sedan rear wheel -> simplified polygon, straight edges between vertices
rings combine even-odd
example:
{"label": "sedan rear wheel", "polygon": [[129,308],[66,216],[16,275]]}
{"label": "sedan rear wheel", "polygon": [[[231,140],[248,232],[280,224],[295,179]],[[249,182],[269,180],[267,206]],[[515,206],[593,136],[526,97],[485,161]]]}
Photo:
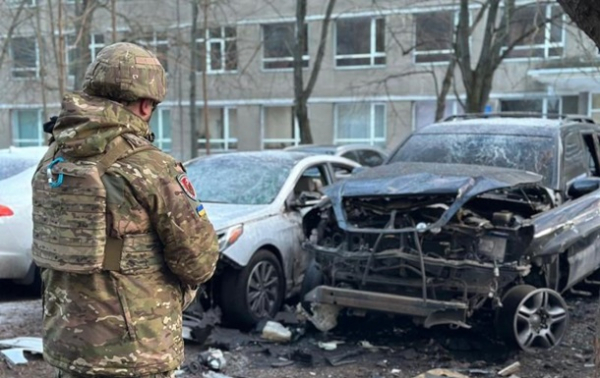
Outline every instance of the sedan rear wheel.
{"label": "sedan rear wheel", "polygon": [[503,300],[503,307],[499,309],[497,320],[498,329],[507,341],[526,351],[532,351],[536,349],[550,349],[559,344],[566,332],[568,325],[568,311],[566,303],[558,292],[545,288],[537,288],[527,285],[520,285],[514,287],[507,292]]}
{"label": "sedan rear wheel", "polygon": [[285,279],[280,262],[274,254],[267,250],[258,250],[247,266],[238,271],[229,270],[224,273],[223,281],[221,287],[221,304],[225,318],[235,326],[244,327],[252,326],[262,320],[274,317],[282,305],[285,294]]}

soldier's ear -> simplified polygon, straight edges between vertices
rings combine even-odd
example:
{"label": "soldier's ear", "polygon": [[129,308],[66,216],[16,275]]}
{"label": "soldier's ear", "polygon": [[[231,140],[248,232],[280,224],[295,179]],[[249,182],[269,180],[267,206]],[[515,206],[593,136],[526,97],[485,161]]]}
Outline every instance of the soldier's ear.
{"label": "soldier's ear", "polygon": [[155,106],[153,101],[148,99],[143,99],[139,101],[139,108],[138,108],[140,115],[144,120],[149,121],[152,115]]}

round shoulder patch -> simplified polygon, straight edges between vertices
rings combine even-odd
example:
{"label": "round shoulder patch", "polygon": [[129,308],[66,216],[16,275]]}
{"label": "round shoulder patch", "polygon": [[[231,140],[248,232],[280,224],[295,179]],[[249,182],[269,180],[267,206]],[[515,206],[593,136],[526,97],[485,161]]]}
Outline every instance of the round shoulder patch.
{"label": "round shoulder patch", "polygon": [[177,176],[177,180],[180,185],[187,196],[194,200],[196,200],[196,193],[195,189],[186,174],[181,174]]}

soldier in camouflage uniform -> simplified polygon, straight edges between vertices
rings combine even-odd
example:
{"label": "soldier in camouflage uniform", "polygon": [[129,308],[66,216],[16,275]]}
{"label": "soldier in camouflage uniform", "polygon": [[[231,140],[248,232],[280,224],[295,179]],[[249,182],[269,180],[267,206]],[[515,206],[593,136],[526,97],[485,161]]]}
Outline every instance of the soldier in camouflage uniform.
{"label": "soldier in camouflage uniform", "polygon": [[166,90],[164,70],[154,55],[135,44],[118,43],[104,48],[87,70],[82,92],[64,95],[61,112],[52,131],[54,140],[33,177],[33,213],[34,227],[33,258],[41,269],[44,287],[43,302],[44,357],[57,371],[57,377],[172,377],[183,359],[182,312],[196,293],[194,289],[212,276],[219,255],[216,235],[181,164],[152,145],[148,122],[156,105],[164,99]]}

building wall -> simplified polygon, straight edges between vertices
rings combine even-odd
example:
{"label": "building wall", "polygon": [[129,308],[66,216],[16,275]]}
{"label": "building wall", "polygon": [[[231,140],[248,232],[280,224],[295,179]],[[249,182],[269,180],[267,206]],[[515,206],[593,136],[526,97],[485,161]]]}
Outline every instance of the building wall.
{"label": "building wall", "polygon": [[[370,143],[380,143],[387,148],[392,148],[400,142],[416,127],[432,120],[432,105],[437,93],[435,78],[441,82],[447,64],[415,63],[415,14],[434,11],[453,9],[451,0],[380,0],[376,7],[371,0],[346,0],[337,2],[327,40],[323,62],[309,104],[311,128],[315,143],[328,144],[335,142],[338,109],[349,104],[384,104],[384,122],[383,143],[371,138]],[[291,108],[293,104],[293,75],[291,69],[268,70],[264,68],[263,25],[294,21],[295,1],[239,0],[221,0],[218,6],[210,11],[209,27],[234,26],[236,31],[237,71],[221,73],[207,73],[206,79],[212,139],[229,134],[225,141],[211,144],[213,150],[251,150],[280,147],[298,143],[299,137],[292,132]],[[155,0],[117,0],[117,40],[138,38],[151,31],[168,34],[168,95],[160,108],[170,111],[170,152],[177,157],[185,159],[202,152],[204,129],[202,112],[198,110],[195,131],[191,128],[189,92],[193,84],[197,90],[195,108],[203,108],[202,75],[198,73],[193,81],[190,77],[192,52],[200,53],[196,47],[190,50],[191,13],[188,2],[181,0],[166,2]],[[598,58],[595,46],[579,31],[567,24],[564,34],[564,51],[561,57],[506,60],[496,71],[489,105],[491,110],[501,110],[503,99],[539,99],[547,109],[552,98],[569,95],[579,97],[579,111],[594,115],[590,93],[600,92],[600,84],[594,81],[597,73],[590,71],[572,73],[578,67],[594,65]],[[0,67],[0,84],[4,90],[0,91],[0,149],[15,143],[13,114],[20,109],[42,109],[45,98],[46,113],[38,122],[57,112],[59,103],[57,61],[51,36],[56,34],[57,8],[51,11],[55,23],[53,28],[45,2],[39,2],[39,8],[28,8],[25,13],[25,21],[17,28],[16,36],[39,35],[44,45],[39,51],[39,60],[45,62],[44,83],[40,78],[18,79],[12,78],[13,63],[10,56]],[[336,67],[336,20],[358,17],[385,17],[385,65],[380,67]],[[309,1],[307,18],[309,65],[303,72],[306,83],[312,71],[321,33],[326,2]],[[107,9],[99,9],[94,15],[92,34],[103,34],[105,43],[111,43],[111,15]],[[0,33],[6,33],[14,9],[9,9],[3,2],[0,6]],[[473,66],[483,47],[481,24],[472,37]],[[72,31],[74,5],[65,5],[65,34]],[[460,106],[452,94],[448,97],[447,115],[460,112]],[[463,100],[465,91],[457,73],[455,90]],[[573,75],[588,79],[585,88],[573,84]],[[371,120],[378,119],[380,108],[371,107]],[[226,127],[223,108],[233,109]],[[34,16],[36,9],[41,10],[39,25]],[[268,142],[269,138],[279,141]]]}

